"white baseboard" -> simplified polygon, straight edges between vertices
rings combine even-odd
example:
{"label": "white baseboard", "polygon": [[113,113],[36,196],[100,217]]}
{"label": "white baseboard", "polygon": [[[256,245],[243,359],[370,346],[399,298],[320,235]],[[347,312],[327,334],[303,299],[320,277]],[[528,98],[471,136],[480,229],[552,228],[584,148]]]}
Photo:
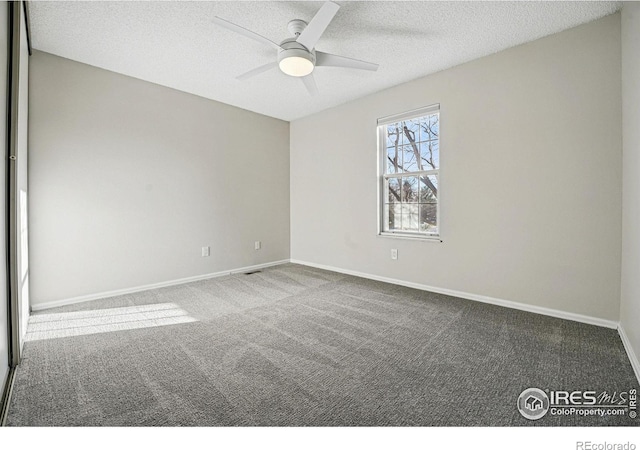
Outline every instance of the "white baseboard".
{"label": "white baseboard", "polygon": [[624,346],[637,379],[640,384],[640,362],[622,325],[623,324],[618,324],[618,331]]}
{"label": "white baseboard", "polygon": [[614,321],[538,306],[532,305],[449,289],[437,287],[386,277],[331,266],[292,259],[287,259],[255,265],[224,271],[141,286],[117,290],[43,303],[31,307],[32,311],[37,311],[94,300],[182,284],[224,276],[243,273],[288,263],[298,264],[359,277],[452,296],[549,316],[613,329],[617,329],[637,378],[640,384],[640,362],[621,324]]}
{"label": "white baseboard", "polygon": [[31,305],[31,311],[39,311],[88,301],[118,296],[138,292],[177,285],[229,275],[238,274],[278,265],[289,263],[289,259],[238,268],[230,270],[207,274],[140,286],[110,291],[48,302]]}
{"label": "white baseboard", "polygon": [[495,305],[549,316],[608,328],[613,329],[618,329],[618,322],[544,307],[537,306],[470,293],[411,282],[355,271],[330,266],[292,259],[289,262],[294,263],[369,279],[403,286],[421,290],[433,292]]}

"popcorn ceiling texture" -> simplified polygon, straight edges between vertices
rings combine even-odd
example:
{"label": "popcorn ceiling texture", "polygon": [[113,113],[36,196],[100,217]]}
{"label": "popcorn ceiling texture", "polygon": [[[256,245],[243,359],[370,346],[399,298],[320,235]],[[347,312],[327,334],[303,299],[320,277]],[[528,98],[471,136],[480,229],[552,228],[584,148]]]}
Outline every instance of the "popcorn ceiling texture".
{"label": "popcorn ceiling texture", "polygon": [[381,64],[378,73],[320,66],[314,72],[320,94],[314,97],[309,96],[300,80],[286,76],[276,69],[244,82],[237,81],[235,77],[251,69],[275,60],[276,54],[272,48],[217,26],[210,21],[215,14],[278,42],[289,36],[287,25],[289,20],[297,18],[309,21],[324,2],[192,2],[174,1],[170,2],[31,2],[32,47],[39,50],[281,119],[294,120],[384,89],[609,15],[620,9],[622,2],[394,2],[372,1],[338,2],[341,8],[317,46],[318,50]]}

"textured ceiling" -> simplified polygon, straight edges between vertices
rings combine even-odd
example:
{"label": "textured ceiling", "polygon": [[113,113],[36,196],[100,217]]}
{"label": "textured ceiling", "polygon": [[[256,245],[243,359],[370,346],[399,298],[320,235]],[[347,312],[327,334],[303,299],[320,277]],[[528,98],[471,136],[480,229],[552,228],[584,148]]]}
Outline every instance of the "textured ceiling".
{"label": "textured ceiling", "polygon": [[380,67],[377,73],[321,66],[313,72],[320,92],[315,98],[308,94],[300,80],[286,76],[276,69],[243,82],[234,77],[255,67],[275,60],[275,50],[212,24],[212,16],[218,15],[278,42],[289,36],[286,23],[294,17],[309,21],[324,2],[313,1],[293,2],[185,2],[47,2],[31,1],[32,46],[36,49],[285,120],[293,120],[392,86],[611,14],[620,8],[621,2],[429,2],[337,1],[341,8],[316,47],[322,51],[378,63]]}

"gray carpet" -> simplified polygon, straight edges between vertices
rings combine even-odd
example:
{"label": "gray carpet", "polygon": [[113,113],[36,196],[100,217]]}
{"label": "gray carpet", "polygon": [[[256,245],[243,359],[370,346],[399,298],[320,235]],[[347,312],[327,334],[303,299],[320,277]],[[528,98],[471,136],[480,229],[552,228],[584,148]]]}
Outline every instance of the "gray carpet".
{"label": "gray carpet", "polygon": [[33,315],[22,363],[18,368],[7,423],[13,426],[459,426],[640,425],[640,419],[625,417],[545,417],[535,422],[523,418],[516,409],[517,396],[526,388],[626,391],[638,384],[616,331],[290,264],[249,275],[236,275],[49,310]]}

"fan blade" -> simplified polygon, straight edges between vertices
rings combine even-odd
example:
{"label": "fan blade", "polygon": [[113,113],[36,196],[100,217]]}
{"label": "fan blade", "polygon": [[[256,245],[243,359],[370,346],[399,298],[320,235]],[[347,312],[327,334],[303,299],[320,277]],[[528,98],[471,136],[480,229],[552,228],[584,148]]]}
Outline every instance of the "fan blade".
{"label": "fan blade", "polygon": [[282,49],[278,44],[254,32],[219,17],[215,16],[213,19],[213,22],[221,26],[244,36],[255,40],[273,47],[278,50]]}
{"label": "fan blade", "polygon": [[377,71],[379,65],[342,56],[316,51],[316,66],[332,66],[336,67],[349,68],[373,71]]}
{"label": "fan blade", "polygon": [[337,12],[340,6],[335,3],[327,1],[320,9],[312,19],[296,40],[300,44],[307,48],[308,50],[312,50],[315,46]]}
{"label": "fan blade", "polygon": [[310,74],[304,77],[300,77],[310,95],[314,96],[318,94],[318,89],[313,74]]}
{"label": "fan blade", "polygon": [[251,70],[243,74],[242,74],[235,78],[241,81],[244,81],[250,78],[267,71],[277,66],[277,62],[273,62],[258,67]]}

